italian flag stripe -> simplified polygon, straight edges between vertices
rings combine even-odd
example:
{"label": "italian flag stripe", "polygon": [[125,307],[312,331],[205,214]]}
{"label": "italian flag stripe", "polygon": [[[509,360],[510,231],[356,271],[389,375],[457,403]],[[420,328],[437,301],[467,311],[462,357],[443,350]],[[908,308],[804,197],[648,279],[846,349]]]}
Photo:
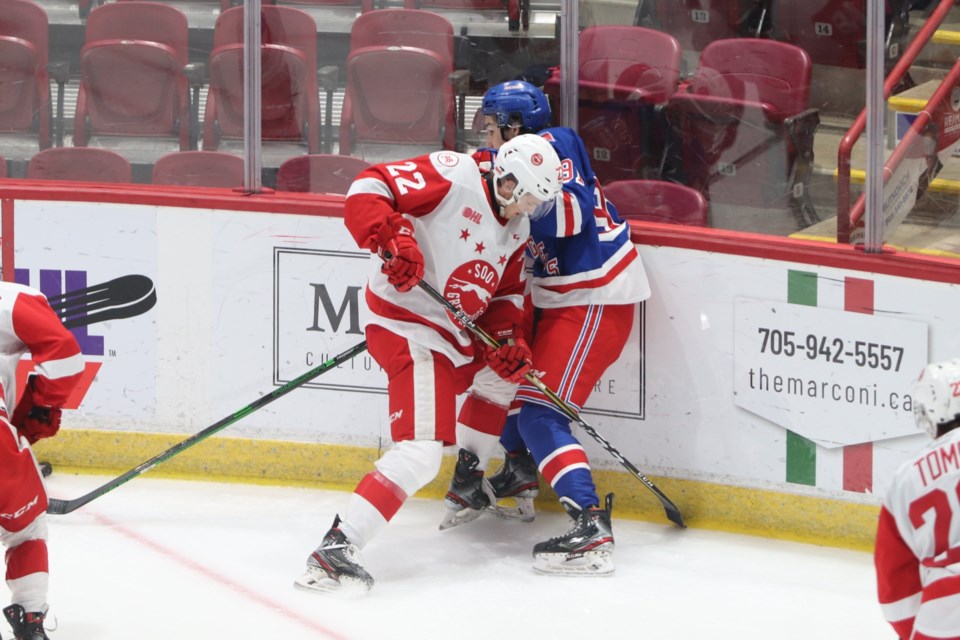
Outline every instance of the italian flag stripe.
{"label": "italian flag stripe", "polygon": [[[816,485],[816,444],[800,435],[788,430],[786,446],[786,482],[808,485]],[[817,288],[818,280],[817,273],[794,270],[788,270],[788,303],[812,306],[817,306]]]}
{"label": "italian flag stripe", "polygon": [[[788,430],[786,444],[786,482],[816,486],[817,446],[814,442]],[[873,492],[873,443],[863,443],[843,448],[843,489],[847,491]],[[844,282],[844,310],[848,312],[874,314],[874,283],[870,280],[847,277]],[[817,274],[813,272],[788,270],[788,303],[814,306],[818,305]]]}
{"label": "italian flag stripe", "polygon": [[[861,493],[873,492],[873,443],[869,442],[845,447],[843,451],[843,490]],[[874,311],[874,282],[869,280],[847,277],[844,284],[844,305],[845,311],[872,315]]]}

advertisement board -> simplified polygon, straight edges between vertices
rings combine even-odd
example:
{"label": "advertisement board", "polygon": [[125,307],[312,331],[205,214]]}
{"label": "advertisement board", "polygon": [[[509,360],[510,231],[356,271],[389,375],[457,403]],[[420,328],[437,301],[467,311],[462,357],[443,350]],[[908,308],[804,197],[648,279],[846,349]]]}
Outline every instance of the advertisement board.
{"label": "advertisement board", "polygon": [[[822,266],[664,246],[639,246],[654,294],[637,311],[632,335],[620,359],[603,377],[584,409],[584,419],[643,472],[788,491],[811,491],[858,500],[874,500],[901,461],[925,441],[913,428],[909,407],[910,384],[924,362],[960,354],[960,339],[953,326],[960,295],[955,285]],[[375,261],[355,244],[338,217],[131,205],[23,201],[16,203],[16,276],[55,297],[132,276],[155,284],[154,300],[135,314],[86,324],[74,330],[96,375],[65,427],[191,434],[238,410],[331,357],[361,343],[368,318],[362,290]],[[232,425],[222,435],[246,438],[356,445],[380,449],[389,445],[385,375],[369,354],[364,353]],[[619,469],[619,463],[574,425],[596,469]]]}

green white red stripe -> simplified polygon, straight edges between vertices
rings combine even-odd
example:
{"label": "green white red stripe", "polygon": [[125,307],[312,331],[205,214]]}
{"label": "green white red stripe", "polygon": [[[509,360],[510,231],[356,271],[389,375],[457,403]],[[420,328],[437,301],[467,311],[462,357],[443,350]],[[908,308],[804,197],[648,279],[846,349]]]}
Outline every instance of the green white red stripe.
{"label": "green white red stripe", "polygon": [[[792,483],[817,486],[817,445],[812,441],[788,430],[786,444],[786,481]],[[843,490],[864,493],[873,491],[873,443],[864,443],[843,447],[842,484]],[[874,314],[874,281],[846,276],[844,280],[844,310],[853,313]],[[818,276],[815,272],[788,270],[788,303],[812,306],[818,306]]]}

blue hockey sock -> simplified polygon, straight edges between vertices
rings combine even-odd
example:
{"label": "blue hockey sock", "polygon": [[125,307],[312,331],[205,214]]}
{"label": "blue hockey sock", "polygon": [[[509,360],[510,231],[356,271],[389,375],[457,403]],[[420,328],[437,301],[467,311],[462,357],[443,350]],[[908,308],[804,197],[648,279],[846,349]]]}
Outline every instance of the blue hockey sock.
{"label": "blue hockey sock", "polygon": [[596,491],[586,454],[579,442],[570,432],[569,419],[551,408],[533,404],[524,404],[520,412],[519,425],[520,434],[539,466],[544,460],[553,456],[549,464],[541,467],[541,472],[560,497],[567,497],[576,503],[581,509],[600,504]]}

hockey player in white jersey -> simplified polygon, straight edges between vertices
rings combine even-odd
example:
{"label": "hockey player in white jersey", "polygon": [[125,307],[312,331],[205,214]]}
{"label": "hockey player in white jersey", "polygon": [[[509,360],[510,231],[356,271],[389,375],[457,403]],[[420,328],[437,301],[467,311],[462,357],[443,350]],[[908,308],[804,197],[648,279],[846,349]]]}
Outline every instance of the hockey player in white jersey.
{"label": "hockey player in white jersey", "polygon": [[960,359],[927,365],[915,385],[912,397],[916,424],[934,440],[897,470],[882,507],[877,532],[875,555],[879,599],[884,615],[902,640],[960,640],[960,428]]}
{"label": "hockey player in white jersey", "polygon": [[[630,230],[604,196],[582,141],[571,128],[546,128],[550,118],[550,106],[544,93],[525,81],[512,81],[493,86],[485,95],[482,106],[488,147],[473,155],[481,170],[487,170],[514,137],[536,132],[550,143],[562,161],[563,189],[552,210],[532,221],[528,253],[532,259],[531,298],[537,314],[528,306],[525,326],[541,380],[569,405],[580,411],[605,370],[615,362],[628,342],[638,303],[650,297],[650,289],[640,255],[630,238]],[[537,493],[537,469],[551,486],[574,522],[569,532],[534,545],[534,570],[551,574],[608,575],[614,571],[612,556],[615,545],[611,522],[613,493],[603,499],[598,495],[585,449],[571,431],[569,418],[532,384],[522,382],[517,393],[517,407],[502,430],[500,442],[506,454],[503,466],[487,480],[482,465],[458,464],[446,497],[447,512],[440,527],[465,522],[502,497],[516,498],[524,519],[533,519],[532,499]],[[468,450],[473,443],[460,442]]]}
{"label": "hockey player in white jersey", "polygon": [[[48,566],[46,511],[48,502],[41,475],[30,446],[38,440],[55,435],[59,428],[62,407],[80,379],[84,364],[79,345],[73,335],[64,326],[41,292],[26,286],[3,282],[0,286],[0,541],[6,549],[6,579],[13,603],[3,609],[4,617],[12,627],[15,640],[47,640],[43,624],[48,609],[47,598],[49,577]],[[16,373],[20,359],[28,351],[35,366],[35,373],[29,379],[15,408],[14,403],[17,396]]]}
{"label": "hockey player in white jersey", "polygon": [[[345,224],[359,245],[373,253],[365,296],[372,318],[365,330],[369,351],[387,374],[391,436],[395,443],[358,484],[342,515],[337,517],[317,549],[307,559],[307,573],[295,582],[298,587],[321,592],[351,587],[365,592],[374,582],[357,553],[382,530],[408,497],[432,480],[440,469],[443,446],[455,444],[461,432],[501,425],[519,382],[531,369],[530,351],[520,331],[524,287],[523,251],[529,234],[529,218],[550,207],[560,190],[560,161],[550,145],[538,136],[522,136],[503,148],[490,175],[481,177],[471,156],[444,151],[409,160],[379,164],[361,172],[349,190],[345,205]],[[502,346],[493,350],[476,341],[462,325],[418,285],[423,279],[499,340]],[[456,414],[456,396],[469,390],[460,413]],[[496,433],[488,435],[491,450],[496,445]]]}

